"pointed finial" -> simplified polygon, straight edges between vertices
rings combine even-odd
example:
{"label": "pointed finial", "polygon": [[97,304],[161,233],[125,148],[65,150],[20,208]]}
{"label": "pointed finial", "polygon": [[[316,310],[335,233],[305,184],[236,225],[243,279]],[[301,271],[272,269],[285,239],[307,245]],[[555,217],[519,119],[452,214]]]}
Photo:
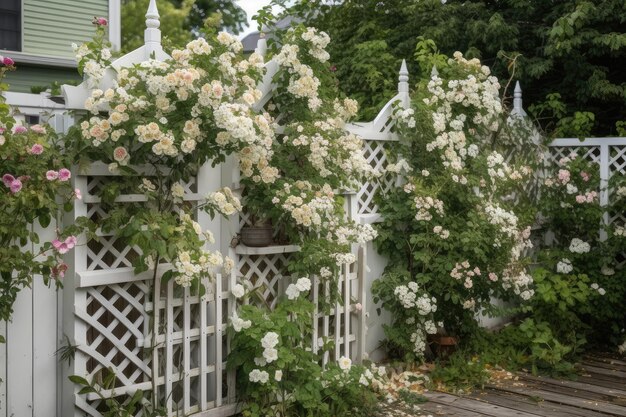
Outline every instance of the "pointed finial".
{"label": "pointed finial", "polygon": [[513,110],[512,112],[513,114],[517,114],[522,116],[526,116],[526,113],[523,108],[522,99],[522,90],[519,81],[516,81],[516,84],[514,90]]}
{"label": "pointed finial", "polygon": [[146,15],[145,14],[146,20],[146,28],[159,28],[160,24],[158,8],[157,7],[156,0],[150,0],[149,6]]}
{"label": "pointed finial", "polygon": [[161,41],[161,32],[159,28],[160,25],[159,14],[157,7],[156,0],[150,0],[150,1],[146,15],[146,28],[144,32],[144,41],[146,48],[146,59],[150,58],[154,52],[162,50]]}
{"label": "pointed finial", "polygon": [[254,52],[263,57],[265,57],[267,49],[267,42],[262,33],[261,34],[261,35],[257,42],[257,45]]}
{"label": "pointed finial", "polygon": [[438,76],[439,74],[437,69],[435,65],[433,65],[431,72],[431,78],[434,77]]}
{"label": "pointed finial", "polygon": [[407,67],[406,62],[403,58],[399,73],[399,77],[398,90],[399,93],[408,93],[409,89],[408,83],[409,79],[409,73]]}

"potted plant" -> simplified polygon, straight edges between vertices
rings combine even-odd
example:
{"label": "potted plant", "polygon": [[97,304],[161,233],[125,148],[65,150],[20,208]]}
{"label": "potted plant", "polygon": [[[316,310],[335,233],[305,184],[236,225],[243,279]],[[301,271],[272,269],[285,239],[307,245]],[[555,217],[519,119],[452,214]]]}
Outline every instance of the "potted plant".
{"label": "potted plant", "polygon": [[270,219],[261,215],[252,213],[249,218],[250,222],[241,228],[240,234],[242,243],[247,246],[252,247],[263,247],[271,245],[274,241],[274,228]]}

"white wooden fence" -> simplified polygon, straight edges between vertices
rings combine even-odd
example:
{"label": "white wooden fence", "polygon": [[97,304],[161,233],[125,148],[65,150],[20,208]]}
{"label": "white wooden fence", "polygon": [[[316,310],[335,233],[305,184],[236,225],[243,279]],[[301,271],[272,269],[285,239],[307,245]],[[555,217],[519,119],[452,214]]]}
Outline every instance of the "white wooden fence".
{"label": "white wooden fence", "polygon": [[[115,388],[103,394],[122,398],[141,388],[167,406],[168,415],[229,416],[236,412],[234,375],[224,370],[229,344],[223,333],[236,303],[228,290],[238,280],[246,279],[263,289],[265,299],[273,305],[284,292],[290,254],[298,250],[296,246],[274,246],[266,248],[230,247],[231,238],[247,219],[211,220],[205,213],[198,213],[198,222],[216,236],[215,247],[235,259],[235,269],[230,276],[220,276],[211,284],[206,297],[200,298],[170,283],[163,285],[147,273],[133,275],[131,264],[138,250],[123,244],[110,235],[100,233],[98,239],[75,249],[69,256],[64,291],[56,293],[34,276],[33,290],[23,290],[16,304],[13,323],[0,323],[0,331],[8,340],[0,348],[0,417],[100,416],[101,400],[95,395],[80,396],[66,376],[75,374],[94,379],[103,369],[112,368],[118,377]],[[387,319],[376,316],[369,289],[372,281],[380,276],[387,262],[370,245],[352,248],[359,260],[349,268],[345,266],[336,283],[344,301],[327,312],[316,310],[311,348],[318,351],[318,337],[334,341],[334,349],[323,357],[325,363],[345,355],[356,361],[373,354],[383,336],[381,323]],[[397,138],[393,135],[391,114],[395,103],[409,104],[408,72],[403,62],[399,75],[398,94],[387,103],[373,121],[348,125],[346,129],[364,138],[363,153],[373,167],[383,170],[387,164],[387,149]],[[557,139],[550,147],[555,159],[573,149],[598,165],[603,182],[626,166],[626,138],[600,139]],[[106,215],[96,194],[105,183],[118,180],[103,165],[94,164],[85,172],[73,172],[74,185],[82,190],[83,200],[78,202],[65,221],[84,215],[94,220]],[[239,187],[239,173],[230,157],[226,163],[214,168],[203,166],[197,178],[186,185],[186,199],[192,202],[225,185],[237,191]],[[384,179],[368,182],[345,196],[347,216],[361,223],[371,223],[380,220],[374,198],[380,187],[387,189],[396,185]],[[156,6],[152,0],[147,16],[146,45],[118,60],[119,66],[132,65],[155,53],[158,59],[168,58],[161,49]],[[81,110],[87,90],[79,86],[67,88],[66,107]],[[65,345],[66,336],[77,349],[72,363],[60,362],[53,352]],[[270,61],[261,89],[265,93],[258,106],[263,107],[271,97],[271,78],[277,65]],[[312,298],[315,303],[326,298],[331,288],[313,276]],[[59,131],[66,130],[73,120],[68,116],[56,116],[54,121]],[[129,204],[141,204],[142,195],[124,195],[117,200]],[[520,91],[515,100],[515,112],[523,116]],[[42,98],[25,97],[20,98],[30,103]],[[607,202],[608,194],[603,194],[602,201]],[[262,40],[258,51],[264,53]],[[14,98],[14,105],[19,105],[19,98]],[[36,112],[36,107],[29,107],[31,113]]]}

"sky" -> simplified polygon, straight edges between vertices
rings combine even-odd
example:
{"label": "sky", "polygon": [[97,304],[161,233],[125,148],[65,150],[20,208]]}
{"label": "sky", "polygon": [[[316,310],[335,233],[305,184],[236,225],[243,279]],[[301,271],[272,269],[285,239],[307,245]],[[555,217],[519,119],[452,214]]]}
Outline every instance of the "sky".
{"label": "sky", "polygon": [[257,30],[257,23],[252,21],[252,16],[261,8],[269,4],[271,0],[238,0],[237,2],[240,7],[247,13],[248,19],[248,27],[244,28],[243,32],[239,34],[240,39],[244,37],[249,33]]}

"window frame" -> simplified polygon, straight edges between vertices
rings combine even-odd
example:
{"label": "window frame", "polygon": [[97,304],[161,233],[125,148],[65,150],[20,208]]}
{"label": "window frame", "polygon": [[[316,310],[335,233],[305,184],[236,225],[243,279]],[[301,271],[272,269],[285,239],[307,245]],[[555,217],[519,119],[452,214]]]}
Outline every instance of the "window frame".
{"label": "window frame", "polygon": [[24,38],[23,34],[24,32],[23,27],[24,29],[24,0],[19,0],[19,29],[18,27],[19,33],[19,38],[18,45],[19,49],[0,49],[0,52],[16,52],[20,53],[23,52],[23,46],[24,48],[23,42]]}

